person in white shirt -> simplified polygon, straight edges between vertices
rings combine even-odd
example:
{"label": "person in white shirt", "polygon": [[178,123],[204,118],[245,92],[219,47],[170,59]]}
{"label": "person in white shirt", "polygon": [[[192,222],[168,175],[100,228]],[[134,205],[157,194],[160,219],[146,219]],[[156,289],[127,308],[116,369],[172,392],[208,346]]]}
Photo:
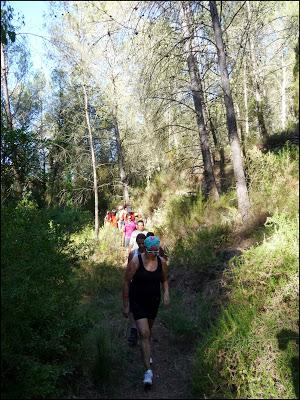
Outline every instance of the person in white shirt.
{"label": "person in white shirt", "polygon": [[138,247],[138,245],[136,241],[136,238],[138,234],[142,233],[145,235],[147,235],[148,231],[146,230],[145,229],[143,220],[139,220],[137,223],[137,227],[135,231],[132,232],[130,239],[128,253],[129,255],[131,251],[137,249]]}

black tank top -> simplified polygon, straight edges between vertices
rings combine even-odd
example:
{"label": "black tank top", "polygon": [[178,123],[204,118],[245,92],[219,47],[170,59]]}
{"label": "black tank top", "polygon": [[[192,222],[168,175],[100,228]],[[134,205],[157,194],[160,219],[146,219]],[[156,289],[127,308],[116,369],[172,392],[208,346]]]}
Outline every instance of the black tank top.
{"label": "black tank top", "polygon": [[160,284],[162,280],[162,263],[160,257],[157,257],[157,266],[156,270],[152,271],[148,271],[145,269],[141,255],[138,255],[139,261],[139,267],[136,272],[130,284],[130,297],[135,300],[142,299],[147,300],[156,298],[160,297]]}

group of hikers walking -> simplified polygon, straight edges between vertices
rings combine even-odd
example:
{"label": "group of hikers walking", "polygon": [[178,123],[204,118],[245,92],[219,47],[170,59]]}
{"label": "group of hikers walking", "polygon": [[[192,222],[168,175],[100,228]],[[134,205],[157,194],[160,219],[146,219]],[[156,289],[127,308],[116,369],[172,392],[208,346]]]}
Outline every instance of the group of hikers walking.
{"label": "group of hikers walking", "polygon": [[143,362],[145,370],[144,375],[143,382],[145,386],[151,386],[153,382],[153,378],[151,350],[151,333],[154,322],[157,315],[161,299],[161,290],[164,305],[169,305],[169,290],[167,266],[167,257],[161,246],[159,237],[146,230],[142,212],[135,213],[128,207],[119,206],[117,212],[114,210],[105,217],[105,224],[110,224],[116,228],[123,232],[123,244],[128,252],[127,264],[124,276],[123,289],[122,293],[123,301],[123,315],[130,320],[131,326],[128,342],[129,346],[135,346],[140,338]]}
{"label": "group of hikers walking", "polygon": [[113,227],[118,229],[123,233],[122,242],[123,246],[127,248],[129,247],[129,243],[131,235],[135,244],[135,235],[132,236],[133,231],[135,231],[141,221],[144,223],[144,219],[143,215],[141,211],[137,212],[133,212],[130,206],[122,206],[122,205],[118,207],[118,210],[113,209],[112,211],[107,211],[106,215],[104,219],[104,225],[109,225]]}

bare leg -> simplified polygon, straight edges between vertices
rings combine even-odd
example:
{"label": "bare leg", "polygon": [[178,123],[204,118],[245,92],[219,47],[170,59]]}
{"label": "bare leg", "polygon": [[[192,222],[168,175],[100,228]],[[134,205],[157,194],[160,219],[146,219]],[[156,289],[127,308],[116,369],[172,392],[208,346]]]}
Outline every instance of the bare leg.
{"label": "bare leg", "polygon": [[152,328],[154,323],[154,319],[148,319],[149,326],[150,332],[150,340],[149,338],[150,344],[150,356],[149,360],[151,357],[151,363],[153,362],[151,356],[152,338]]}
{"label": "bare leg", "polygon": [[149,326],[148,319],[144,318],[136,321],[136,324],[141,337],[142,351],[143,360],[144,364],[146,370],[150,369],[150,331]]}
{"label": "bare leg", "polygon": [[154,319],[148,319],[148,321],[150,332],[150,336],[151,334],[152,328],[154,323]]}
{"label": "bare leg", "polygon": [[132,313],[130,311],[129,315],[129,319],[131,324],[131,328],[137,329],[136,321],[135,321]]}

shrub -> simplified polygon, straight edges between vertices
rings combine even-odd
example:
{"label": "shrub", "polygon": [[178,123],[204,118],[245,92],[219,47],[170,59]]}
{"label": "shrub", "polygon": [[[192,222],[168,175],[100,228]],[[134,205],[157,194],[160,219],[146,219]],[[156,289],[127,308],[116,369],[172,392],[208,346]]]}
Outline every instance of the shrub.
{"label": "shrub", "polygon": [[227,271],[228,280],[231,290],[228,307],[224,307],[214,327],[210,329],[203,342],[199,345],[195,365],[193,384],[194,390],[198,395],[212,397],[243,398],[290,398],[295,396],[295,389],[291,383],[293,379],[286,379],[291,368],[292,360],[296,358],[297,350],[296,343],[290,345],[282,355],[278,339],[285,328],[294,333],[294,341],[297,335],[298,306],[296,304],[298,280],[298,220],[285,214],[277,214],[267,220],[267,225],[272,228],[273,234],[260,245],[252,248],[245,252],[241,257],[232,260],[232,269]]}
{"label": "shrub", "polygon": [[272,153],[263,154],[257,148],[253,148],[249,153],[249,158],[247,162],[247,170],[249,175],[250,185],[249,189],[253,209],[263,211],[271,215],[278,210],[284,212],[297,214],[298,210],[298,166],[299,154],[298,149],[294,147],[286,146],[276,154]]}
{"label": "shrub", "polygon": [[81,297],[81,293],[73,278],[73,270],[77,267],[74,258],[62,252],[68,236],[61,236],[55,223],[50,223],[48,213],[37,209],[36,205],[28,200],[24,200],[15,207],[3,207],[1,220],[2,270],[2,394],[5,398],[51,397],[59,394],[59,379],[66,374],[72,372],[72,365],[70,361],[79,348],[82,335],[86,325],[86,320],[77,313],[77,305]]}

